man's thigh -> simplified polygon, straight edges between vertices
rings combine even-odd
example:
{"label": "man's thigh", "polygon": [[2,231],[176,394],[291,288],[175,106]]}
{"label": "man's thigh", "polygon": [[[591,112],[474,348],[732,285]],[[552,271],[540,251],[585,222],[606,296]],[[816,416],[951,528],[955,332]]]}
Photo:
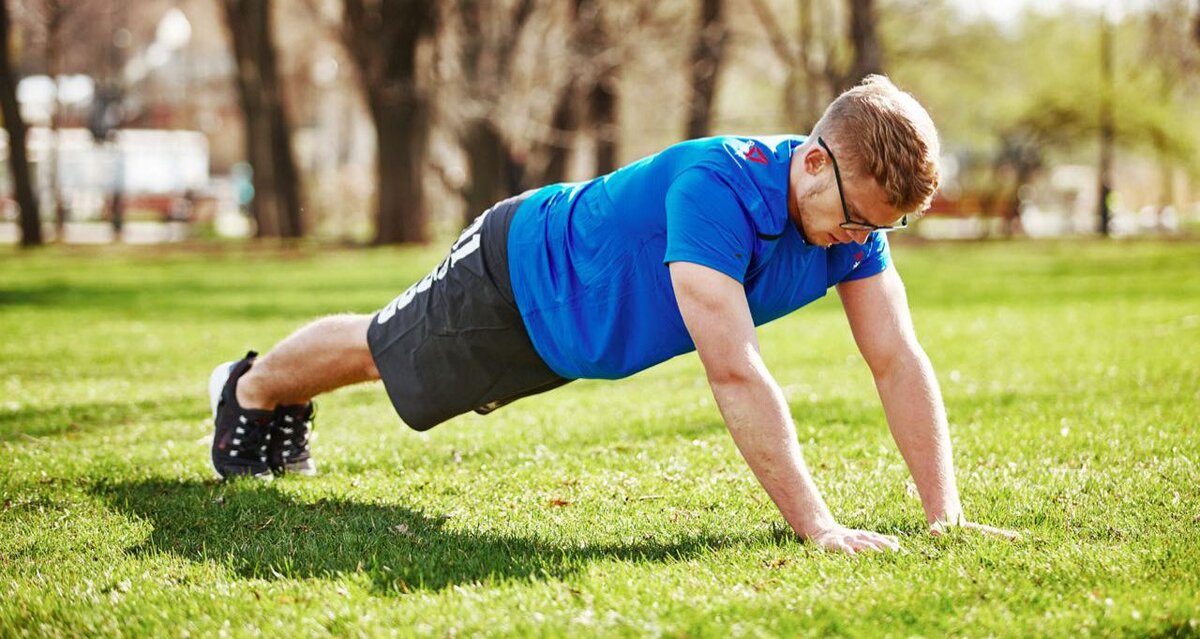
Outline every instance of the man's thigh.
{"label": "man's thigh", "polygon": [[467,228],[435,269],[375,315],[367,332],[373,358],[395,409],[405,423],[416,430],[426,430],[450,418],[472,410],[484,414],[518,398],[554,388],[570,381],[555,374],[535,351],[512,295],[507,266],[507,229],[523,198],[515,198],[496,204]]}

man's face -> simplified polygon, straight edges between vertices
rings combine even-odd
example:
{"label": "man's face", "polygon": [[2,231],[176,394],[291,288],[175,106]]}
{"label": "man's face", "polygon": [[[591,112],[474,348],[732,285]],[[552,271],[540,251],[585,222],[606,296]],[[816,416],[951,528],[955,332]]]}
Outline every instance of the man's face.
{"label": "man's face", "polygon": [[841,228],[848,213],[850,221],[875,226],[894,226],[904,214],[888,204],[886,194],[874,179],[841,174],[841,194],[844,198],[846,207],[844,212],[837,179],[829,154],[814,142],[804,146],[804,151],[793,156],[789,184],[789,213],[807,243],[824,247],[851,242],[864,243],[871,232],[867,230],[849,230]]}

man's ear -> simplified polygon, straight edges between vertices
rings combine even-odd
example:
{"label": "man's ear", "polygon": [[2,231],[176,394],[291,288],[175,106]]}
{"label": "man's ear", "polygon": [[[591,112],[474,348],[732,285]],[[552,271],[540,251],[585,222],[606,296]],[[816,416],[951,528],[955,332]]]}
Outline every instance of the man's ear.
{"label": "man's ear", "polygon": [[815,176],[825,167],[826,159],[824,152],[816,147],[812,147],[805,155],[803,160],[805,169],[808,174]]}

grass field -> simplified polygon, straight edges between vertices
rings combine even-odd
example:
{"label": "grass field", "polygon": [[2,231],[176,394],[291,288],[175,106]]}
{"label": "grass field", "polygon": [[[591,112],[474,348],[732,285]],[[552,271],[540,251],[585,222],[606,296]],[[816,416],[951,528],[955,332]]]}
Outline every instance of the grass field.
{"label": "grass field", "polygon": [[933,539],[834,295],[760,330],[764,356],[789,399],[806,459],[836,516],[845,524],[900,535],[904,554],[851,557],[824,553],[790,535],[727,436],[693,354],[620,382],[579,382],[483,416],[469,415],[419,435],[398,422],[378,385],[349,388],[321,400],[314,453],[324,471],[318,478],[221,484],[211,480],[205,382],[214,363],[269,346],[313,315],[377,309],[435,264],[440,250],[273,253],[227,249],[173,255],[142,251],[0,252],[0,636],[354,636],[395,635],[640,636],[961,636],[1200,636],[1200,244],[1136,242],[899,245],[893,250],[908,287],[919,334],[944,386],[963,504],[972,519],[1024,531],[1018,543],[958,533]]}

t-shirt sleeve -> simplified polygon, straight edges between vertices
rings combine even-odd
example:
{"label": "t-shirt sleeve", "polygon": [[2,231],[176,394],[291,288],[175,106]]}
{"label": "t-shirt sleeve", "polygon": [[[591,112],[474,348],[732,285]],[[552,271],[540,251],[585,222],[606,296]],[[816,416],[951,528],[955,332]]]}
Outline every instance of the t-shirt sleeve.
{"label": "t-shirt sleeve", "polygon": [[887,269],[891,262],[890,249],[886,233],[875,232],[865,246],[865,258],[841,281],[849,281],[868,278]]}
{"label": "t-shirt sleeve", "polygon": [[715,269],[744,284],[754,244],[754,230],[743,206],[732,189],[715,175],[704,169],[689,169],[679,175],[668,189],[666,197],[666,219],[667,239],[664,263],[679,262],[695,263]]}

